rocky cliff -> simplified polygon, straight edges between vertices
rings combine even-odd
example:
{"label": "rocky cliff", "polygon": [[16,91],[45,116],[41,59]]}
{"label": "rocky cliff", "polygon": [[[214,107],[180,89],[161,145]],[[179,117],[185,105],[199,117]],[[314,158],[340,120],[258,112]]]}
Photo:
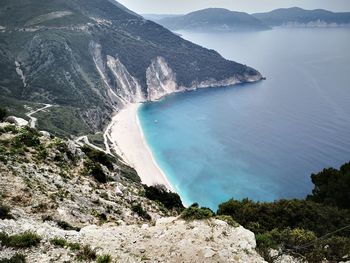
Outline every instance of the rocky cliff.
{"label": "rocky cliff", "polygon": [[104,0],[61,0],[45,1],[23,0],[3,0],[0,9],[0,102],[14,114],[25,118],[23,105],[31,105],[39,102],[57,105],[37,124],[43,128],[59,134],[84,134],[101,130],[109,120],[112,112],[120,109],[127,103],[158,99],[170,93],[201,87],[227,85],[260,80],[261,76],[259,72],[247,66],[224,59],[215,51],[206,49],[183,39],[157,24],[147,20],[127,9],[114,1]]}
{"label": "rocky cliff", "polygon": [[73,141],[66,141],[35,130],[28,127],[19,127],[0,122],[0,261],[12,258],[13,262],[88,262],[92,261],[105,262],[265,262],[255,250],[256,242],[253,233],[236,224],[212,218],[201,220],[184,220],[179,216],[183,207],[172,193],[173,201],[171,205],[147,197],[147,187],[142,185],[135,171],[122,162],[119,157],[114,157],[87,147],[81,147]]}

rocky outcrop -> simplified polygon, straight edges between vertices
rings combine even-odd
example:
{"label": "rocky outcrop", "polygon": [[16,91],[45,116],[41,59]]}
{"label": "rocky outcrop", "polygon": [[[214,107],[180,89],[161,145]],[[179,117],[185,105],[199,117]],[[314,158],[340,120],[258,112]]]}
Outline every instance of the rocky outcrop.
{"label": "rocky outcrop", "polygon": [[147,97],[149,101],[159,100],[160,98],[178,91],[186,89],[184,88],[179,89],[176,80],[176,76],[172,69],[168,65],[163,57],[158,57],[153,60],[151,64],[147,69],[146,73],[147,85]]}
{"label": "rocky outcrop", "polygon": [[[56,249],[49,241],[54,238],[61,238],[71,242],[87,245],[96,250],[98,254],[108,254],[119,262],[162,262],[167,263],[184,262],[188,263],[205,262],[221,263],[228,262],[240,262],[261,263],[265,262],[255,250],[256,243],[253,233],[241,227],[231,227],[225,222],[217,220],[187,222],[173,217],[158,219],[153,226],[147,224],[139,225],[127,225],[105,224],[101,226],[93,225],[86,226],[79,231],[67,231],[60,229],[49,223],[42,223],[30,220],[0,220],[0,232],[5,232],[11,235],[28,231],[36,233],[43,238],[40,247],[30,250],[27,256],[28,262],[60,262],[75,261],[74,254],[67,249]],[[5,253],[9,256],[15,253],[12,249],[4,249],[0,254],[1,258]]]}

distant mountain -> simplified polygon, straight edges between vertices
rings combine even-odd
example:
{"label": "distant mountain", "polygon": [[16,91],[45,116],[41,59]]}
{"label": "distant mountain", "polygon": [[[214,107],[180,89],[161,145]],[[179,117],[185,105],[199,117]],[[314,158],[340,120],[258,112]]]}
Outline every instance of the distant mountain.
{"label": "distant mountain", "polygon": [[146,19],[156,22],[160,20],[160,19],[174,17],[183,16],[180,14],[142,14],[142,16]]}
{"label": "distant mountain", "polygon": [[266,24],[270,26],[283,26],[281,25],[290,26],[299,26],[297,25],[314,27],[321,26],[339,26],[350,25],[350,12],[336,13],[329,11],[321,9],[311,10],[306,10],[296,7],[291,8],[276,9],[270,12],[264,13],[256,13],[252,15]]}
{"label": "distant mountain", "polygon": [[207,31],[233,31],[256,30],[266,30],[270,28],[267,26],[258,19],[246,13],[240,12],[236,12],[225,9],[219,8],[210,8],[193,12],[185,15],[173,17],[167,17],[157,20],[156,22],[172,30],[184,30]]}
{"label": "distant mountain", "polygon": [[103,129],[114,111],[119,110],[127,103],[154,100],[171,93],[184,90],[212,86],[221,86],[243,82],[254,81],[261,79],[259,72],[247,66],[226,60],[215,51],[206,49],[183,39],[156,23],[144,19],[113,0],[52,0],[48,1],[28,0],[2,0],[0,7],[0,105],[7,108],[10,112],[26,118],[24,104],[34,107],[38,107],[37,103],[47,103],[55,105],[38,122],[39,128],[62,134],[82,134],[94,132]]}

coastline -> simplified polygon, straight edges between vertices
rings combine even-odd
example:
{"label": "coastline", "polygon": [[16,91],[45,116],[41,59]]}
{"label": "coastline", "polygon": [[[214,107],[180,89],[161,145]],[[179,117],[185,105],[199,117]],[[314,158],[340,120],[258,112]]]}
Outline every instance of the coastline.
{"label": "coastline", "polygon": [[116,152],[120,153],[123,160],[136,170],[141,179],[142,183],[149,185],[161,184],[174,193],[174,189],[168,180],[165,174],[158,165],[144,136],[137,113],[141,103],[133,103],[128,105],[113,117],[110,130],[110,137]]}

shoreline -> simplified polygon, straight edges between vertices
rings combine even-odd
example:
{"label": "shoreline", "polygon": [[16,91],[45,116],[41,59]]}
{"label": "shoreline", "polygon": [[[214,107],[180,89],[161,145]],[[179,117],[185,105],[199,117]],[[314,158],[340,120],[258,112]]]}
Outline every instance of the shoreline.
{"label": "shoreline", "polygon": [[120,153],[123,160],[136,170],[141,179],[141,182],[149,186],[157,184],[163,184],[170,192],[175,192],[174,187],[171,185],[166,176],[157,163],[143,133],[139,118],[137,113],[141,103],[133,103],[128,105],[114,116],[112,119],[110,131],[110,137],[112,141],[114,150],[119,153]]}

